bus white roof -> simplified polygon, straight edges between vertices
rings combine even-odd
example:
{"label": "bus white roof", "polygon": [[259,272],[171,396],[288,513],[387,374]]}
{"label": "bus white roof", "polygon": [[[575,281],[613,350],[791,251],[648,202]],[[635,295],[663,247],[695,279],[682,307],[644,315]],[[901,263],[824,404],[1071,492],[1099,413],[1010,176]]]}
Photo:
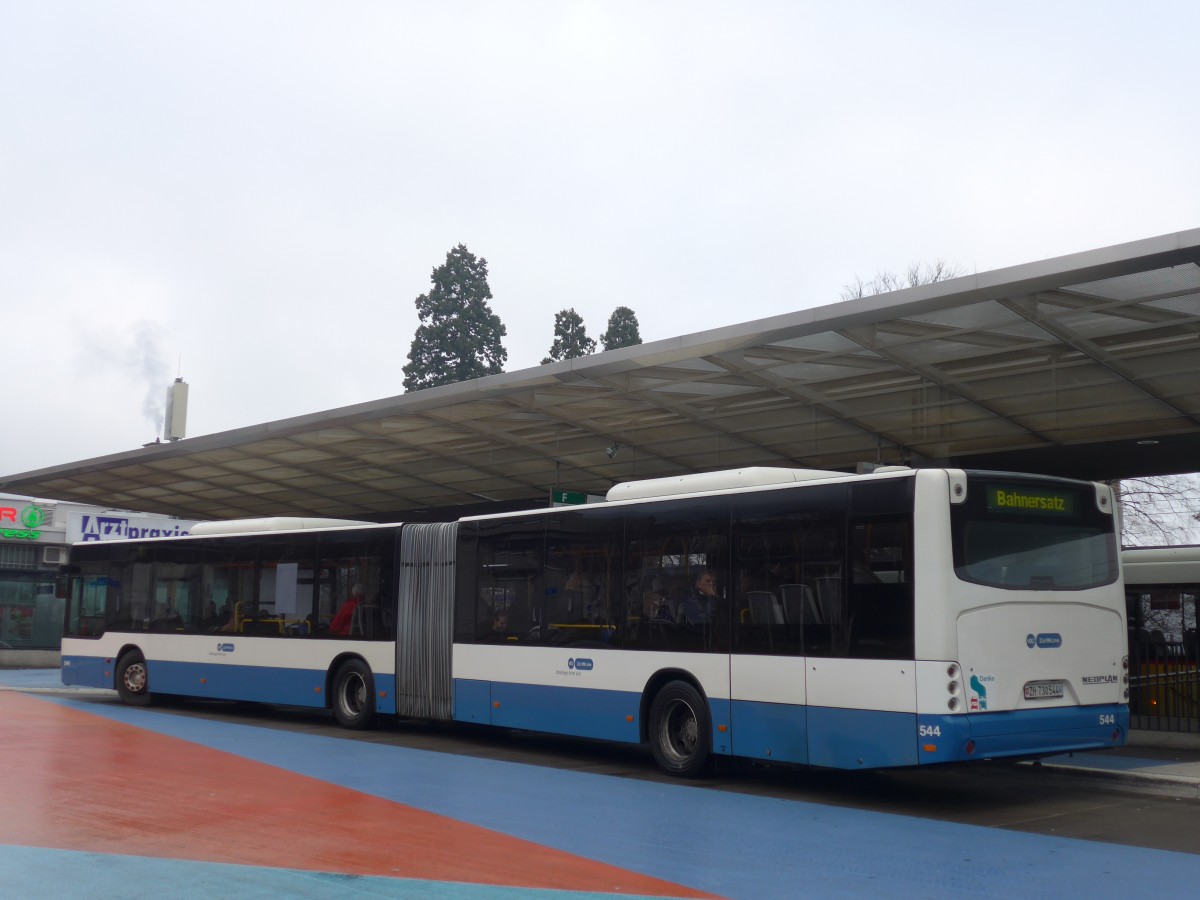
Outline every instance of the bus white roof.
{"label": "bus white roof", "polygon": [[617,484],[607,492],[606,499],[610,501],[640,499],[706,492],[736,488],[772,485],[845,477],[846,473],[833,471],[774,467],[747,467],[745,468],[634,481]]}
{"label": "bus white roof", "polygon": [[190,529],[191,536],[207,536],[320,529],[375,525],[379,523],[365,521],[330,518],[298,517],[267,517],[199,522]]}
{"label": "bus white roof", "polygon": [[1189,545],[1166,547],[1134,548],[1125,549],[1122,553],[1124,579],[1127,584],[1184,584],[1200,582],[1200,546]]}

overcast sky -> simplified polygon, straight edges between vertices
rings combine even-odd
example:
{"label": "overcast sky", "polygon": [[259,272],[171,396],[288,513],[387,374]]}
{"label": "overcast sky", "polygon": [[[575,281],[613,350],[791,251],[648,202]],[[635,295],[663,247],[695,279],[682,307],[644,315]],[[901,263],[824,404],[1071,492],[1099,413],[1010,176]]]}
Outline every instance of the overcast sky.
{"label": "overcast sky", "polygon": [[552,345],[554,312],[574,306],[597,338],[617,305],[634,308],[647,341],[835,302],[847,281],[942,257],[969,274],[1200,226],[1195,45],[1200,16],[1195,3],[590,3],[64,2],[9,2],[0,7],[0,288],[5,356],[0,474],[13,474],[135,448],[157,436],[165,390],[178,374],[190,384],[189,437],[396,395],[417,321],[413,301],[456,243],[488,259],[494,310],[507,326],[508,372],[535,366]]}

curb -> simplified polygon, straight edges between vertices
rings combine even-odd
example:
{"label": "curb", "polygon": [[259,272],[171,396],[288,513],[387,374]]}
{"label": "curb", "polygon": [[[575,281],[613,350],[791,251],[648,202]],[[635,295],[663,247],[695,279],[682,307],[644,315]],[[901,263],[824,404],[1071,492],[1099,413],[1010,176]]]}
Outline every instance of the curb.
{"label": "curb", "polygon": [[1082,777],[1104,782],[1108,785],[1139,793],[1190,799],[1200,799],[1200,776],[1182,775],[1167,773],[1156,773],[1144,769],[1132,770],[1117,770],[1043,761],[1036,763],[1026,763],[1031,767],[1038,767],[1058,775],[1074,778]]}
{"label": "curb", "polygon": [[0,691],[36,694],[47,694],[79,696],[116,697],[116,691],[98,688],[64,686],[58,687],[43,687],[11,685],[0,684]]}

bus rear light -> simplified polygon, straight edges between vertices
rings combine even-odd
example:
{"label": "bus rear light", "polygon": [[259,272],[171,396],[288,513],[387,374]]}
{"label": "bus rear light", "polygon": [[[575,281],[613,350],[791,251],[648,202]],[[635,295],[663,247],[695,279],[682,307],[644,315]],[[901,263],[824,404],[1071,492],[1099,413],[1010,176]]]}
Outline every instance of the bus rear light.
{"label": "bus rear light", "polygon": [[947,706],[950,711],[956,710],[958,706],[958,698],[953,696],[948,699]]}
{"label": "bus rear light", "polygon": [[923,751],[933,753],[937,751],[937,746],[932,744],[923,744]]}
{"label": "bus rear light", "polygon": [[1120,739],[1121,733],[1119,729],[1114,729],[1112,733],[1112,738],[1113,742],[1118,742]]}
{"label": "bus rear light", "polygon": [[948,683],[947,688],[948,692],[953,695],[957,693],[959,689],[959,685],[957,681],[952,681]]}
{"label": "bus rear light", "polygon": [[968,740],[965,746],[966,752],[968,755],[972,755],[975,751],[975,742],[972,740]]}
{"label": "bus rear light", "polygon": [[946,673],[948,678],[957,679],[959,673],[959,669],[956,663],[950,663],[947,667]]}

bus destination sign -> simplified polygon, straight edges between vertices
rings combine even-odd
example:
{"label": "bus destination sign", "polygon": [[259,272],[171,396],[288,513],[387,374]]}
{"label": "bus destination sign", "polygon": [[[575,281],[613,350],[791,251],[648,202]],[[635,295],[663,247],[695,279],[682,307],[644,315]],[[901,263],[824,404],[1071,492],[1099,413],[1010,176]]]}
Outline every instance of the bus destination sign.
{"label": "bus destination sign", "polygon": [[989,512],[1035,513],[1040,514],[1069,516],[1074,514],[1075,510],[1074,506],[1075,496],[1070,493],[1035,490],[1014,486],[992,486],[987,487],[987,504]]}

